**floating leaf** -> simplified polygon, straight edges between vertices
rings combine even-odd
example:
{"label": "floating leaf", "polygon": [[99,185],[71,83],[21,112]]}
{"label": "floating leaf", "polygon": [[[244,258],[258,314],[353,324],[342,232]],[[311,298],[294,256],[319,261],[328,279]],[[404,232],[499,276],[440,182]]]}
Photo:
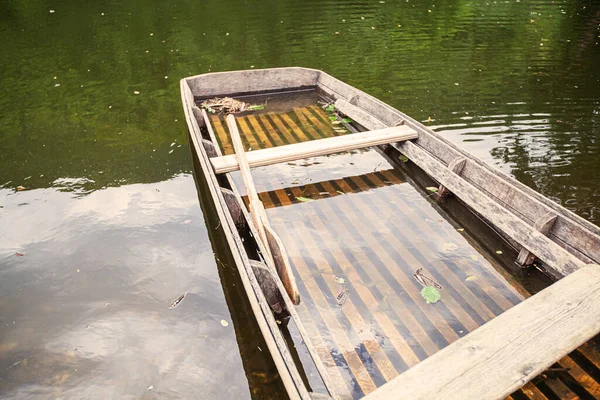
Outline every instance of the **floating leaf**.
{"label": "floating leaf", "polygon": [[421,293],[422,297],[426,300],[427,303],[435,303],[441,300],[441,295],[439,291],[439,290],[434,287],[431,286],[427,286],[422,289]]}
{"label": "floating leaf", "polygon": [[408,162],[409,160],[409,158],[404,155],[400,155],[399,158],[400,161],[403,162]]}
{"label": "floating leaf", "polygon": [[438,189],[439,188],[433,187],[426,187],[427,190],[433,193],[437,193]]}
{"label": "floating leaf", "polygon": [[335,279],[338,284],[342,284],[346,283],[346,279],[345,279],[341,277],[335,277]]}
{"label": "floating leaf", "polygon": [[466,281],[473,281],[477,280],[477,276],[473,275],[469,275],[471,276],[467,276],[465,280]]}
{"label": "floating leaf", "polygon": [[499,254],[500,255],[504,253],[500,250],[498,250],[497,249],[496,254]]}
{"label": "floating leaf", "polygon": [[189,218],[188,220],[186,220],[182,223],[186,224],[189,224],[191,221]]}
{"label": "floating leaf", "polygon": [[308,198],[300,196],[296,196],[298,197],[295,197],[295,199],[301,202],[310,202],[315,200]]}
{"label": "floating leaf", "polygon": [[226,320],[222,319],[220,322],[223,327],[227,327],[229,324]]}
{"label": "floating leaf", "polygon": [[16,251],[15,255],[21,257],[25,256],[24,255],[24,254],[17,252]]}
{"label": "floating leaf", "polygon": [[477,259],[479,258],[475,255],[471,255],[471,259],[475,261],[479,260]]}

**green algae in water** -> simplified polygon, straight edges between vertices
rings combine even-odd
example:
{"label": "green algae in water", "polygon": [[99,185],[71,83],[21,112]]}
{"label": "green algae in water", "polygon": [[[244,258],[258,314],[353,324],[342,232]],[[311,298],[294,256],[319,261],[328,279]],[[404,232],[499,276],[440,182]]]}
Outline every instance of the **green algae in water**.
{"label": "green algae in water", "polygon": [[421,294],[423,298],[428,302],[426,303],[435,303],[441,300],[441,295],[439,291],[439,290],[434,287],[430,286],[427,286],[422,289]]}

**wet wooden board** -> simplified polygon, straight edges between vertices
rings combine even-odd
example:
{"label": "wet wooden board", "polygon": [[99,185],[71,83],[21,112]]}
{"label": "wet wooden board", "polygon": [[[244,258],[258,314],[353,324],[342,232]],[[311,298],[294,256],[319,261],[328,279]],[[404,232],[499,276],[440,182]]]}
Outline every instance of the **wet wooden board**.
{"label": "wet wooden board", "polygon": [[[273,226],[280,235],[289,253],[304,302],[297,310],[302,322],[315,337],[314,343],[342,397],[358,399],[521,301],[522,297],[425,201],[393,169],[366,174],[259,193]],[[258,149],[343,134],[328,122],[327,115],[318,106],[283,114],[249,115],[241,118],[240,127],[247,147]],[[589,394],[595,396],[597,366],[577,349],[579,364],[567,375]],[[442,302],[428,305],[419,294],[421,287],[412,275],[417,268],[424,268],[425,272],[442,285]],[[546,380],[528,384],[514,394],[513,398],[545,399],[566,384],[558,378],[551,378],[562,382],[548,385]],[[219,117],[213,115],[212,122],[225,154],[231,154],[226,130]],[[345,288],[350,292],[347,301],[340,307],[336,298]]]}
{"label": "wet wooden board", "polygon": [[[252,152],[247,155],[248,163],[250,167],[264,166],[307,158],[320,156],[369,147],[418,138],[416,131],[404,126],[401,126],[334,137],[263,149]],[[215,157],[210,160],[217,174],[240,170],[237,158],[233,155]]]}

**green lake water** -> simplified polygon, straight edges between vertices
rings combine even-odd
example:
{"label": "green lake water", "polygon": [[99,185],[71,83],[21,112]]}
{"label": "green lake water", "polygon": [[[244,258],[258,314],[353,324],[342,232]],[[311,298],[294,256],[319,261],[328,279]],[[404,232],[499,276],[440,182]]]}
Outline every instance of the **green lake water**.
{"label": "green lake water", "polygon": [[[285,66],[304,66],[324,70],[428,124],[460,146],[596,224],[600,223],[600,3],[591,1],[510,0],[506,1],[202,1],[147,2],[123,0],[91,2],[7,0],[0,2],[0,348],[0,398],[272,398],[282,390],[264,345],[255,337],[258,332],[240,290],[235,271],[214,255],[214,247],[223,245],[218,233],[207,227],[192,174],[193,168],[179,94],[179,79],[204,72]],[[188,294],[178,307],[169,311],[170,303],[184,292]]]}

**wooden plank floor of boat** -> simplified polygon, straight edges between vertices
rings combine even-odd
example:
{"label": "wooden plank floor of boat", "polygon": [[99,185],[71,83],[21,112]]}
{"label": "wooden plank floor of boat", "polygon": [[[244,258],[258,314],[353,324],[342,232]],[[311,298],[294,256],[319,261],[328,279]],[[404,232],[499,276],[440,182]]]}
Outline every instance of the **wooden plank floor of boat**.
{"label": "wooden plank floor of boat", "polygon": [[[323,179],[318,175],[309,183],[292,180],[284,166],[259,167],[253,174],[272,226],[281,237],[288,251],[302,298],[298,313],[342,398],[359,398],[518,303],[524,298],[433,206],[374,150],[353,151],[357,163],[380,156],[381,162],[376,170],[348,176],[339,176]],[[340,125],[333,125],[325,112],[318,106],[309,106],[282,113],[260,113],[237,116],[238,123],[247,151],[350,133]],[[538,377],[513,394],[509,399],[600,399],[600,353],[591,341],[559,361],[551,372]],[[420,294],[422,286],[412,275],[421,267],[424,274],[441,285],[442,301],[429,305]],[[219,115],[210,117],[224,155],[233,153],[225,122]],[[321,158],[307,161],[305,165],[321,165]],[[232,173],[239,189],[243,191],[241,181]],[[335,165],[335,156],[326,161]]]}

